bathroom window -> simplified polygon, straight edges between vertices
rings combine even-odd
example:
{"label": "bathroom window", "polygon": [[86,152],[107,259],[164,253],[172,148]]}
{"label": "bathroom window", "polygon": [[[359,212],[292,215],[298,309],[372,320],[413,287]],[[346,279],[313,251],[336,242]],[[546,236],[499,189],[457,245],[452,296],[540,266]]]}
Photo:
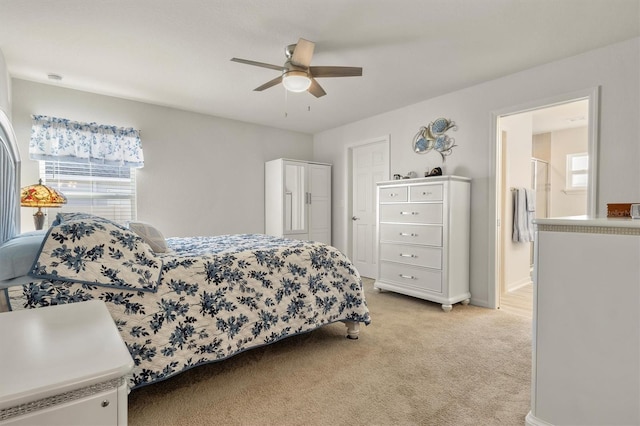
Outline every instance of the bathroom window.
{"label": "bathroom window", "polygon": [[586,191],[588,184],[588,176],[589,158],[587,153],[575,153],[573,154],[568,154],[566,164],[566,191]]}

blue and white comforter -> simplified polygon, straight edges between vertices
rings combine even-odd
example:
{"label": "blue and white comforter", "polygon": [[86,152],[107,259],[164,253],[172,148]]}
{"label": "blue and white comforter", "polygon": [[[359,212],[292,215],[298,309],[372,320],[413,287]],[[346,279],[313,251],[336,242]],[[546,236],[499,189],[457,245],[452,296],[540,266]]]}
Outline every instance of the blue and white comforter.
{"label": "blue and white comforter", "polygon": [[112,223],[80,219],[51,226],[31,275],[45,280],[16,288],[8,293],[12,310],[99,299],[105,302],[135,362],[130,387],[137,387],[170,377],[197,365],[224,359],[248,349],[267,344],[338,321],[370,322],[360,276],[348,259],[336,249],[321,243],[297,241],[253,234],[189,238],[171,238],[167,240],[171,251],[164,254],[153,253],[139,237]]}

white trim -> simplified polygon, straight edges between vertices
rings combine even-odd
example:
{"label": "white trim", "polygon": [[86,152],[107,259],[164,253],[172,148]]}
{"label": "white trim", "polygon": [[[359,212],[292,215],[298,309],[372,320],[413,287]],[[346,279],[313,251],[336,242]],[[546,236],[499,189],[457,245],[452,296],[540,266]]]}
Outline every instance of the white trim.
{"label": "white trim", "polygon": [[510,284],[506,290],[508,294],[509,293],[516,291],[524,287],[533,283],[531,277],[529,276],[530,277],[525,277],[515,282]]}
{"label": "white trim", "polygon": [[497,124],[499,118],[533,110],[585,99],[589,100],[588,125],[589,180],[587,198],[587,215],[596,215],[598,194],[597,187],[598,178],[599,116],[599,86],[589,88],[544,99],[531,101],[527,103],[504,108],[491,112],[490,136],[491,140],[489,188],[488,195],[488,205],[493,207],[493,213],[489,215],[489,228],[493,233],[493,238],[489,237],[489,257],[488,280],[489,286],[487,306],[496,309],[498,305],[500,288],[497,284],[497,279],[500,259],[497,252],[498,244],[498,220],[500,220],[500,207],[501,195],[497,188],[498,182],[496,170],[499,153],[499,128]]}
{"label": "white trim", "polygon": [[563,193],[567,195],[582,195],[587,193],[587,190],[585,189],[568,189],[566,188],[562,190]]}
{"label": "white trim", "polygon": [[526,415],[525,420],[525,425],[528,426],[553,426],[552,424],[539,419],[534,416],[531,411]]}

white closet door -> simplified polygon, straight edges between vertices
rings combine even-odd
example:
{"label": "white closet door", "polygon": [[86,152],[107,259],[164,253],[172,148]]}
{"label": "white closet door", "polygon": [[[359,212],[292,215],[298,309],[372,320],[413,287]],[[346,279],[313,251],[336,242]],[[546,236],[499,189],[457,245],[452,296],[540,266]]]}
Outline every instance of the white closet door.
{"label": "white closet door", "polygon": [[315,241],[331,244],[331,166],[316,164],[309,164],[309,180],[310,204],[309,209],[310,213],[309,220],[309,239]]}

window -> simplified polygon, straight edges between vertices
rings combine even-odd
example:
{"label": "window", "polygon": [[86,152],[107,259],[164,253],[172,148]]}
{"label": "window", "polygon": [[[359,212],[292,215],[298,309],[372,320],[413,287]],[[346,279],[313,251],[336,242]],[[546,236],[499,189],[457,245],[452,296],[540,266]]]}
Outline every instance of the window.
{"label": "window", "polygon": [[567,154],[566,179],[566,191],[582,191],[587,189],[588,183],[588,174],[589,158],[587,153]]}
{"label": "window", "polygon": [[[60,209],[54,209],[58,211],[83,212],[93,214],[122,223],[136,218],[136,192],[135,169],[130,167],[99,164],[93,163],[76,163],[53,161],[40,161],[40,177],[44,183],[61,192],[67,197],[67,203]],[[48,214],[54,214],[53,209]]]}
{"label": "window", "polygon": [[32,115],[32,126],[29,147],[29,157],[40,162],[40,177],[45,184],[54,188],[66,196],[68,202],[60,209],[63,211],[84,212],[93,214],[123,223],[136,218],[136,192],[135,169],[143,167],[144,159],[139,131],[134,129],[101,124],[72,121],[68,119],[36,115]]}

